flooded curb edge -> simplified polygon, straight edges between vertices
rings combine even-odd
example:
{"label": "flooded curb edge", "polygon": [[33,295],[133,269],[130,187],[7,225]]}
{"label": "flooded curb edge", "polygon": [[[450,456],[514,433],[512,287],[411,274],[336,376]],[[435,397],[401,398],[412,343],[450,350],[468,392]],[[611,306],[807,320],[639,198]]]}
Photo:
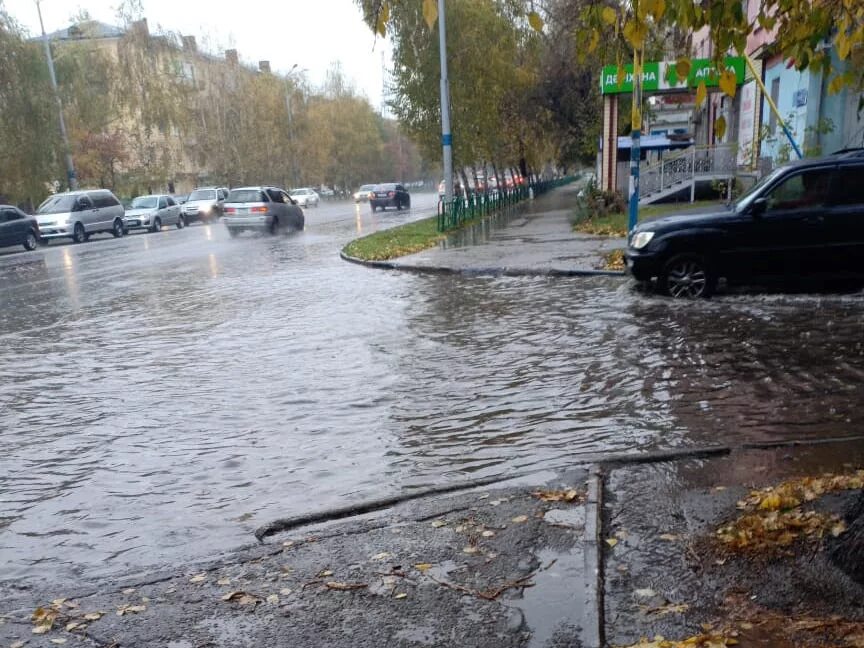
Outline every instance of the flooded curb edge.
{"label": "flooded curb edge", "polygon": [[406,264],[395,261],[388,261],[366,260],[348,255],[344,251],[340,251],[340,258],[345,261],[378,269],[396,270],[421,274],[451,274],[469,276],[491,275],[496,276],[568,277],[578,277],[607,276],[622,277],[626,276],[626,272],[620,271],[577,269],[572,270],[556,269],[509,268],[504,267],[470,268],[456,268],[448,266],[427,266]]}

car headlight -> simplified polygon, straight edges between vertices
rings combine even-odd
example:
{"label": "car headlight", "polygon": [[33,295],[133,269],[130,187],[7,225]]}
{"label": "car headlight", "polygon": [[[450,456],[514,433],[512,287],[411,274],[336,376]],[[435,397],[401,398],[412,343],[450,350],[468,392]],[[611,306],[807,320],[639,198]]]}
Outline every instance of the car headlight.
{"label": "car headlight", "polygon": [[645,247],[653,238],[655,233],[652,231],[642,231],[635,234],[631,239],[630,246],[635,249],[641,249]]}

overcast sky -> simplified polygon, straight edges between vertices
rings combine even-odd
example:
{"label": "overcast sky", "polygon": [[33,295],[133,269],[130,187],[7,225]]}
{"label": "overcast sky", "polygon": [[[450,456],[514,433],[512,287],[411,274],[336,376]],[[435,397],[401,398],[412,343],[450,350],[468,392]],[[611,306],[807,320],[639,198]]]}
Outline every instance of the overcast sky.
{"label": "overcast sky", "polygon": [[[202,0],[143,0],[145,13],[152,31],[157,27],[196,36],[199,46],[205,44],[215,52],[234,47],[244,62],[256,64],[261,59],[270,60],[275,72],[287,72],[296,63],[299,70],[306,69],[309,81],[318,86],[332,62],[340,61],[345,74],[376,108],[380,106],[382,82],[382,51],[389,51],[382,40],[376,41],[372,32],[362,21],[361,13],[353,0],[242,0],[231,2],[206,2]],[[41,0],[43,18],[48,32],[68,26],[72,17],[84,8],[97,20],[117,25],[116,10],[119,0]],[[34,35],[39,33],[38,16],[34,0],[0,0],[10,14]]]}

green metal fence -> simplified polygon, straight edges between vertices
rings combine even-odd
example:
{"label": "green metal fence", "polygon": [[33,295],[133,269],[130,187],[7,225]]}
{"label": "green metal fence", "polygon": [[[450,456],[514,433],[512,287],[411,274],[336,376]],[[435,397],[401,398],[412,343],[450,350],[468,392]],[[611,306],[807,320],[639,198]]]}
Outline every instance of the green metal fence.
{"label": "green metal fence", "polygon": [[555,180],[535,182],[526,186],[522,186],[480,194],[472,194],[468,196],[456,197],[451,201],[439,200],[437,212],[437,227],[439,232],[444,232],[459,228],[466,223],[486,216],[517,204],[532,195],[536,197],[550,190],[573,181],[574,177],[569,176]]}

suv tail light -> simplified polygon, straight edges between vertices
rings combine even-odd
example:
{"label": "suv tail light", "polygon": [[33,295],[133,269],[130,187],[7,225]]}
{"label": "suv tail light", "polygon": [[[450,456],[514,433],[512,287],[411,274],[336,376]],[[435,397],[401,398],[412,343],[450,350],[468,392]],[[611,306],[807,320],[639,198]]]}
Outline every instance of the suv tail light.
{"label": "suv tail light", "polygon": [[232,214],[236,213],[236,208],[230,207],[229,207],[225,209],[225,212],[228,214]]}
{"label": "suv tail light", "polygon": [[250,209],[251,214],[252,213],[266,213],[268,209],[267,208],[266,206],[255,206]]}
{"label": "suv tail light", "polygon": [[387,195],[391,198],[395,197],[395,195],[396,195],[394,191],[389,191]]}

